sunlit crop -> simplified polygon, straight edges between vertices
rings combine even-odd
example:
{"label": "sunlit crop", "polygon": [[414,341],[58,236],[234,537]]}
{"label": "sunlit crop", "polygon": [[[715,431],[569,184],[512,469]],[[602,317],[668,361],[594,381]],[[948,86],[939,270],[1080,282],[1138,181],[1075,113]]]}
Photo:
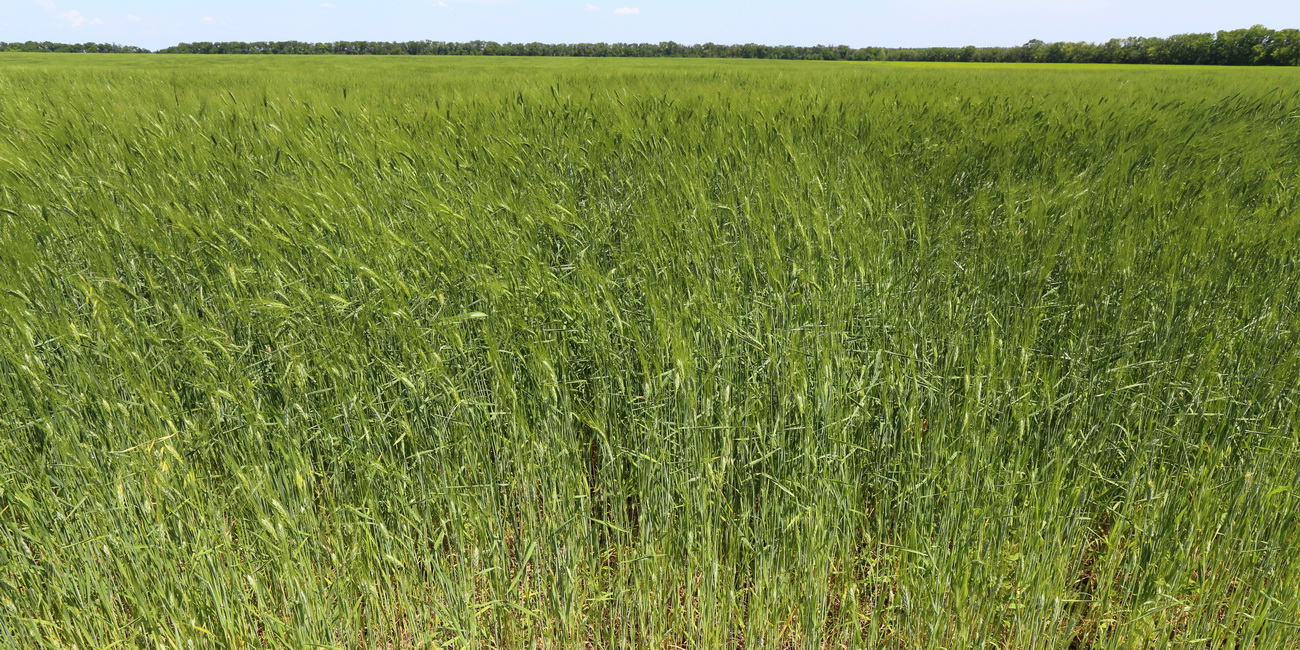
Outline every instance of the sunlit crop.
{"label": "sunlit crop", "polygon": [[632,60],[6,55],[0,58],[0,647],[20,647],[937,648],[1294,648],[1300,639],[1300,89],[1295,70]]}

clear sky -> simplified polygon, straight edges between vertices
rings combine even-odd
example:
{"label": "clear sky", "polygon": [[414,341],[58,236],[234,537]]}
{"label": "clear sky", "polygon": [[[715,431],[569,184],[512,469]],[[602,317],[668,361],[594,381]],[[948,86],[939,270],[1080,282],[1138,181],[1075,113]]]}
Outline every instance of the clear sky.
{"label": "clear sky", "polygon": [[1157,36],[1241,28],[1259,24],[1275,29],[1300,27],[1300,0],[586,0],[0,0],[0,41],[114,42],[156,49],[184,41],[259,40],[335,41],[340,40],[412,40],[528,42],[611,42],[748,43],[805,45],[826,44],[908,46],[1018,45],[1035,38],[1047,41],[1099,41],[1128,36]]}

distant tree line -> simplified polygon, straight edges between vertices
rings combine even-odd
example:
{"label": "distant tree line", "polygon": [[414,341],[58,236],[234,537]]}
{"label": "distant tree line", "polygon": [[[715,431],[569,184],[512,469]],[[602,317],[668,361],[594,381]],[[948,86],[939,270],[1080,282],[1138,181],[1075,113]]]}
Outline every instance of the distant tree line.
{"label": "distant tree line", "polygon": [[0,42],[0,52],[48,52],[71,53],[149,53],[150,51],[144,48],[114,44],[89,42],[80,44],[54,43],[47,41],[38,42],[34,41],[24,42]]}
{"label": "distant tree line", "polygon": [[1272,30],[1258,25],[1247,29],[1156,38],[1133,37],[1097,44],[1085,42],[1045,43],[1037,40],[1015,47],[853,48],[846,46],[775,46],[752,44],[741,45],[657,43],[589,43],[569,44],[417,41],[405,42],[342,41],[333,43],[307,43],[295,41],[259,42],[185,43],[165,49],[160,53],[443,55],[740,58],[853,61],[1020,62],[1069,63],[1131,63],[1225,65],[1300,65],[1300,29]]}
{"label": "distant tree line", "polygon": [[[1235,65],[1300,65],[1300,29],[1270,30],[1258,24],[1250,28],[1212,33],[1184,34],[1163,38],[1130,37],[1101,43],[1032,41],[1013,47],[853,48],[846,46],[775,46],[752,44],[741,45],[657,43],[589,43],[569,44],[417,41],[403,42],[344,41],[329,43],[309,43],[297,41],[255,42],[208,42],[184,43],[157,51],[163,54],[318,54],[651,57],[734,58],[851,61],[1010,62]],[[148,52],[138,47],[89,43],[77,45],[29,42],[25,43],[0,43],[0,51],[67,52]]]}
{"label": "distant tree line", "polygon": [[1250,28],[1212,33],[1181,34],[1165,38],[1132,37],[1112,40],[1098,44],[1083,42],[1044,42],[1035,39],[1019,47],[912,48],[889,50],[884,60],[904,61],[1091,63],[1218,65],[1300,65],[1300,29],[1273,30],[1257,25]]}

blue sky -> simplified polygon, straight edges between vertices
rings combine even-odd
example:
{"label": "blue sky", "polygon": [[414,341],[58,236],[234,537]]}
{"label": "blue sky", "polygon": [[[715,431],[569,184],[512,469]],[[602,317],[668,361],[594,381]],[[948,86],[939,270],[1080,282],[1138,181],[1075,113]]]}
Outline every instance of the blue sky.
{"label": "blue sky", "polygon": [[1300,0],[646,0],[0,0],[0,41],[116,42],[154,49],[184,41],[255,40],[487,40],[523,42],[654,42],[673,40],[682,43],[846,44],[851,46],[1018,45],[1031,39],[1100,41],[1123,36],[1166,36],[1177,33],[1214,31],[1263,24],[1274,29],[1300,27]]}

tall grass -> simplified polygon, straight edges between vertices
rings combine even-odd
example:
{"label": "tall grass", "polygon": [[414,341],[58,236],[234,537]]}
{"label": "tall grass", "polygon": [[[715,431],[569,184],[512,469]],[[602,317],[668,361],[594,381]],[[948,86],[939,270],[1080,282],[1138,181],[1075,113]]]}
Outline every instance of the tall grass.
{"label": "tall grass", "polygon": [[0,56],[0,645],[14,647],[732,647],[1279,648],[1300,645],[1300,267],[1300,87],[1292,70],[913,66],[687,61],[63,57]]}

